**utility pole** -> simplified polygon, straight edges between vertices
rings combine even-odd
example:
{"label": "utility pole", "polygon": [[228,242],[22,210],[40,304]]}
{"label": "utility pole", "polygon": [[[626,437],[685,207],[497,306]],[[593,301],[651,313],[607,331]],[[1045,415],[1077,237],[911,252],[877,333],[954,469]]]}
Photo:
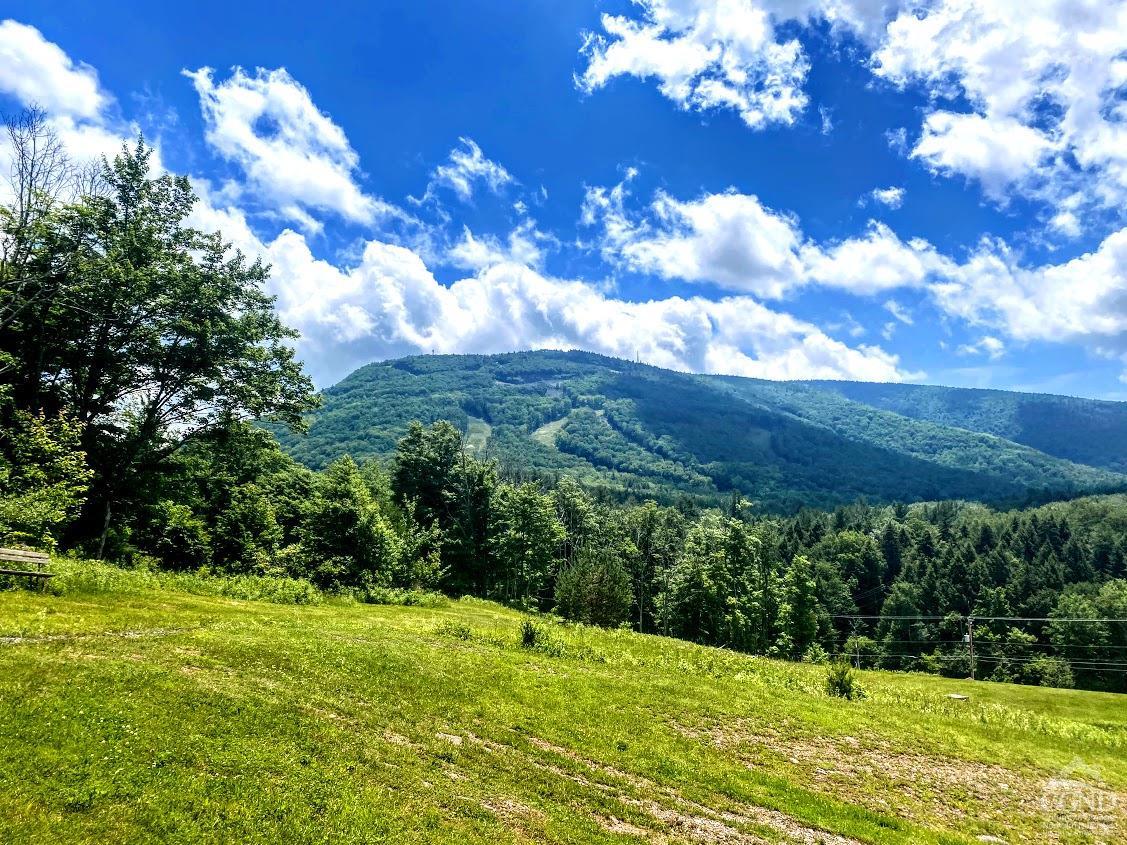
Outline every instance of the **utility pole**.
{"label": "utility pole", "polygon": [[974,616],[968,616],[967,621],[967,633],[966,638],[968,645],[970,668],[970,679],[975,681],[975,668],[974,645]]}

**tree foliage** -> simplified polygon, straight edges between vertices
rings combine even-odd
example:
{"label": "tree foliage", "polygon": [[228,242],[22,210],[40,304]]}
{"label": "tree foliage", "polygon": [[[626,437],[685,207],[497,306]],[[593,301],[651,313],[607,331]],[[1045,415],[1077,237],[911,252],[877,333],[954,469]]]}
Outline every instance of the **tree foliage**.
{"label": "tree foliage", "polygon": [[52,418],[63,415],[80,426],[81,446],[94,473],[83,534],[99,536],[102,551],[116,505],[147,482],[179,448],[196,437],[239,420],[273,417],[294,428],[302,427],[302,415],[315,406],[311,384],[294,358],[291,342],[297,335],[280,322],[264,289],[269,268],[230,249],[218,233],[203,233],[185,224],[196,198],[186,178],[153,174],[152,150],[141,140],[99,168],[92,189],[67,202],[42,202],[27,216],[14,207],[2,218],[9,247],[1,273],[10,305],[0,329],[0,346],[10,358],[2,379],[15,407]]}

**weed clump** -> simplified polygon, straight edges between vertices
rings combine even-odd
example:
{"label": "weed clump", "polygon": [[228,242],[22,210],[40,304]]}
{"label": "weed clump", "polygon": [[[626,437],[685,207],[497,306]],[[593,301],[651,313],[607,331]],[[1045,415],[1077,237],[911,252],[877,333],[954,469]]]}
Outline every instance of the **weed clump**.
{"label": "weed clump", "polygon": [[436,626],[436,633],[443,636],[463,641],[467,641],[471,640],[473,636],[472,631],[468,624],[452,621],[445,621]]}
{"label": "weed clump", "polygon": [[546,644],[548,640],[548,636],[545,630],[539,625],[530,619],[523,619],[520,624],[520,635],[522,648],[533,650]]}
{"label": "weed clump", "polygon": [[830,696],[843,698],[850,701],[865,698],[866,693],[859,681],[855,672],[848,662],[839,659],[830,665],[826,674],[825,687],[826,691]]}

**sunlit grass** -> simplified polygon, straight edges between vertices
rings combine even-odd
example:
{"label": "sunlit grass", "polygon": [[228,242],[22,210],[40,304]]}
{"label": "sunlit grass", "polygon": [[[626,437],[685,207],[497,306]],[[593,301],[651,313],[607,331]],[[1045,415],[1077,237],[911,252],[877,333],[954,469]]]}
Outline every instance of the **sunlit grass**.
{"label": "sunlit grass", "polygon": [[876,672],[860,673],[868,698],[850,703],[824,693],[825,667],[774,662],[656,637],[538,621],[547,639],[522,647],[518,613],[470,599],[435,607],[374,606],[319,597],[302,604],[233,599],[200,583],[165,579],[109,585],[115,574],[76,564],[55,595],[16,590],[0,594],[0,838],[5,842],[638,842],[767,842],[834,834],[866,842],[971,842],[988,834],[1010,841],[1114,842],[1122,836],[1127,783],[1127,701],[1114,695],[1010,686]]}

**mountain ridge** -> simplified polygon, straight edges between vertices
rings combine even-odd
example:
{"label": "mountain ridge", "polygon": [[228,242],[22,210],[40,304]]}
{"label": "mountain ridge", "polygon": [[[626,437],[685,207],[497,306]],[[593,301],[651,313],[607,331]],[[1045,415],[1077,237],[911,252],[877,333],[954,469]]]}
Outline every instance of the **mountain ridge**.
{"label": "mountain ridge", "polygon": [[[1111,412],[1089,400],[1051,403],[1052,423],[1080,424],[1093,413],[1104,414],[1103,428],[1125,432],[1120,442],[1084,444],[1087,464],[986,431],[940,423],[944,413],[981,428],[1001,428],[1018,413],[1004,403],[993,416],[975,410],[958,415],[958,387],[940,403],[929,393],[913,408],[910,393],[884,394],[875,383],[777,382],[739,377],[682,373],[590,353],[546,351],[495,354],[414,356],[367,364],[324,392],[324,406],[311,417],[310,432],[304,439],[278,432],[283,443],[300,461],[320,467],[342,454],[387,457],[412,419],[428,424],[444,418],[466,433],[473,427],[476,454],[494,457],[508,474],[528,477],[569,475],[618,497],[671,499],[685,496],[703,503],[716,503],[738,491],[771,510],[834,505],[861,498],[879,501],[964,498],[999,504],[1126,488],[1127,478],[1117,468],[1127,468],[1127,404],[1113,402]],[[1036,439],[1032,420],[1025,420],[1025,439]],[[880,406],[899,402],[906,414]],[[850,398],[845,392],[862,393],[869,402]],[[1042,437],[1053,449],[1062,445],[1048,435]],[[1021,393],[1010,404],[1021,405]]]}

